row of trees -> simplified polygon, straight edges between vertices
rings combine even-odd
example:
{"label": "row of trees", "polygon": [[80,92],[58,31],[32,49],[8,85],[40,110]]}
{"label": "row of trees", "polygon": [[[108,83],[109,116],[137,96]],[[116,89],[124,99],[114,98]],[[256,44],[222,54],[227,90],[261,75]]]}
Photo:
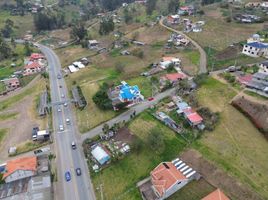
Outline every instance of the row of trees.
{"label": "row of trees", "polygon": [[60,11],[51,10],[48,10],[37,13],[35,16],[34,14],[34,22],[35,26],[38,31],[47,30],[52,30],[58,28],[62,28],[62,26],[66,24],[64,12],[59,10]]}

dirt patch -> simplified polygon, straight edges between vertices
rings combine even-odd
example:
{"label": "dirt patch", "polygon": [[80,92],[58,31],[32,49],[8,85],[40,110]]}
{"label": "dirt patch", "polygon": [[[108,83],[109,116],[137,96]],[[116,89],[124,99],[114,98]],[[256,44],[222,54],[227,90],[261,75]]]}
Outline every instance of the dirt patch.
{"label": "dirt patch", "polygon": [[133,135],[127,127],[124,127],[120,129],[117,133],[114,139],[117,141],[121,141],[125,143],[129,143],[129,144],[135,139],[135,135]]}
{"label": "dirt patch", "polygon": [[202,157],[202,155],[198,152],[194,150],[190,149],[185,152],[180,156],[182,160],[183,160],[193,168],[197,170],[204,178],[206,180],[215,187],[217,188],[221,188],[227,195],[234,199],[243,200],[262,200],[262,198],[258,196],[255,192],[251,191],[247,186],[243,185],[232,177],[228,175],[223,171],[218,168],[213,164]]}
{"label": "dirt patch", "polygon": [[70,36],[71,28],[66,28],[68,29],[61,29],[55,30],[51,32],[50,33],[50,37],[51,37],[64,41],[69,41],[71,39]]}
{"label": "dirt patch", "polygon": [[239,54],[241,52],[242,48],[240,45],[233,45],[235,46],[230,46],[216,54],[216,56],[215,56],[217,60],[223,60],[236,58]]}
{"label": "dirt patch", "polygon": [[265,134],[266,138],[268,138],[268,106],[264,104],[258,102],[254,102],[242,96],[242,97],[235,98],[232,102],[232,105],[247,116],[259,130]]}

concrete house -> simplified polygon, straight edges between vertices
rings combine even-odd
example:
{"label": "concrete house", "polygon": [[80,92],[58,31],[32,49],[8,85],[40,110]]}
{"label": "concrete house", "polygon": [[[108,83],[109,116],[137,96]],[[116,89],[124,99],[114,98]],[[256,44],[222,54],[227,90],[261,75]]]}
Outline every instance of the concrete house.
{"label": "concrete house", "polygon": [[258,91],[263,92],[267,94],[268,94],[268,74],[266,73],[262,73],[259,72],[255,73],[252,77],[252,79],[247,85],[248,88],[254,89]]}
{"label": "concrete house", "polygon": [[169,15],[167,18],[167,22],[170,24],[179,24],[180,22],[180,16],[178,15]]}
{"label": "concrete house", "polygon": [[11,182],[29,177],[36,175],[37,171],[37,158],[36,156],[32,156],[30,157],[24,157],[12,160],[7,162],[5,169],[5,173],[3,174],[3,178],[7,184]]}
{"label": "concrete house", "polygon": [[5,83],[4,84],[5,86],[7,91],[11,91],[16,89],[20,87],[20,83],[18,78],[16,77],[12,78],[8,78],[1,81]]}
{"label": "concrete house", "polygon": [[249,56],[254,57],[262,57],[260,56],[267,57],[268,55],[268,44],[266,44],[258,42],[251,42],[253,43],[248,43],[243,46],[243,48],[242,53]]}
{"label": "concrete house", "polygon": [[23,75],[25,76],[30,75],[41,72],[44,68],[39,62],[35,61],[34,62],[30,62],[28,65],[24,66],[24,71]]}
{"label": "concrete house", "polygon": [[158,165],[151,173],[151,178],[152,188],[158,200],[162,200],[167,198],[179,190],[196,177],[195,175],[198,174],[194,170],[181,160],[178,158],[170,162],[164,162]]}
{"label": "concrete house", "polygon": [[44,55],[43,55],[39,53],[32,53],[29,59],[31,61],[37,61],[41,59],[45,59]]}
{"label": "concrete house", "polygon": [[265,61],[259,64],[259,72],[263,73],[267,73],[268,75],[268,60],[266,61]]}

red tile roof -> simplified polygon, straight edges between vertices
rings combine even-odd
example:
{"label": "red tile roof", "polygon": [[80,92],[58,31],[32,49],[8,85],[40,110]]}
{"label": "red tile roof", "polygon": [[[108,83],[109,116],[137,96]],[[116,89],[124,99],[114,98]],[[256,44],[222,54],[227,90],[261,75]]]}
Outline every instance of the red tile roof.
{"label": "red tile roof", "polygon": [[170,188],[179,181],[187,179],[179,170],[177,170],[175,166],[170,162],[166,162],[158,165],[151,173],[152,183],[153,185],[160,195],[161,196]]}
{"label": "red tile roof", "polygon": [[12,84],[10,85],[15,85],[19,84],[19,79],[16,77],[13,78],[5,79],[5,83]]}
{"label": "red tile roof", "polygon": [[205,197],[201,199],[203,200],[231,200],[219,189],[216,190]]}
{"label": "red tile roof", "polygon": [[250,74],[248,75],[238,77],[238,81],[242,84],[245,84],[246,85],[250,82],[251,82],[253,75]]}
{"label": "red tile roof", "polygon": [[182,73],[174,73],[170,74],[166,74],[165,76],[168,80],[173,81],[177,81],[177,80],[186,78],[186,75]]}
{"label": "red tile roof", "polygon": [[186,107],[188,108],[183,109],[183,113],[187,116],[190,114],[195,113],[195,111],[190,107]]}
{"label": "red tile roof", "polygon": [[187,116],[188,119],[193,123],[198,123],[202,121],[203,121],[203,119],[198,113],[194,112],[195,113],[192,113],[188,115]]}
{"label": "red tile roof", "polygon": [[29,64],[24,67],[24,69],[30,69],[35,68],[39,68],[42,66],[37,62],[33,62]]}
{"label": "red tile roof", "polygon": [[37,169],[37,158],[36,156],[33,156],[29,157],[24,157],[13,160],[7,162],[6,168],[6,172],[4,173],[3,178],[5,178],[11,174],[18,170],[27,170],[36,171]]}
{"label": "red tile roof", "polygon": [[45,57],[41,54],[37,53],[32,53],[30,57],[30,60],[35,60],[42,59]]}

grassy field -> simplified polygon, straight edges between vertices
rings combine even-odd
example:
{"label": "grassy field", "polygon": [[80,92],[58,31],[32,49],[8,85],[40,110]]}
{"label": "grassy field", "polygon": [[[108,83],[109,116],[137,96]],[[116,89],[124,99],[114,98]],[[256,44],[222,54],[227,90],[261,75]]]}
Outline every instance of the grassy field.
{"label": "grassy field", "polygon": [[201,105],[208,106],[211,110],[220,112],[220,123],[213,132],[205,133],[201,140],[195,143],[194,147],[202,153],[207,158],[212,161],[235,177],[243,183],[250,186],[255,191],[262,195],[264,199],[268,199],[268,177],[267,173],[268,167],[266,164],[268,161],[268,145],[267,141],[263,136],[245,116],[229,104],[229,102],[235,94],[228,86],[213,79],[209,78],[207,82],[198,90],[198,97]]}
{"label": "grassy field", "polygon": [[216,188],[211,185],[202,178],[198,181],[193,181],[191,182],[173,195],[169,198],[167,199],[170,200],[199,200],[206,196],[210,193],[214,191]]}
{"label": "grassy field", "polygon": [[5,137],[8,131],[7,129],[0,129],[0,145],[1,143]]}
{"label": "grassy field", "polygon": [[251,91],[245,90],[244,93],[251,96],[255,97],[260,100],[268,100],[268,97],[263,96]]}
{"label": "grassy field", "polygon": [[100,124],[101,123],[106,121],[114,117],[117,113],[113,110],[109,111],[104,111],[99,109],[95,104],[92,99],[93,95],[98,91],[99,87],[98,83],[94,82],[93,83],[83,84],[81,88],[86,99],[88,104],[87,105],[82,111],[77,109],[76,112],[76,116],[80,132],[82,133],[87,131]]}
{"label": "grassy field", "polygon": [[0,121],[8,120],[12,119],[16,119],[16,118],[18,114],[19,113],[10,113],[6,114],[1,114],[0,117]]}
{"label": "grassy field", "polygon": [[[131,132],[141,139],[142,146],[141,150],[139,154],[133,152],[123,159],[112,164],[109,167],[97,174],[92,174],[92,179],[94,186],[97,199],[101,199],[100,195],[100,191],[96,189],[101,183],[103,186],[102,188],[104,196],[104,199],[121,199],[136,200],[141,199],[138,189],[136,187],[136,183],[144,178],[149,176],[150,171],[157,166],[160,162],[165,161],[169,161],[177,157],[186,145],[183,139],[178,136],[176,136],[174,132],[157,121],[149,114],[146,112],[138,116],[135,120],[130,123],[129,128]],[[152,128],[156,128],[162,131],[164,135],[165,146],[165,150],[161,154],[157,154],[146,146],[145,141],[149,133]]]}
{"label": "grassy field", "polygon": [[11,156],[13,156],[27,152],[32,151],[36,149],[49,144],[49,142],[41,143],[36,142],[28,140],[28,141],[25,142],[18,145],[16,151],[16,153]]}
{"label": "grassy field", "polygon": [[[196,17],[192,18],[194,22],[195,21],[204,20],[206,24],[204,25],[203,30],[202,32],[198,33],[193,33],[193,32],[188,34],[191,38],[198,42],[201,46],[206,47],[210,46],[218,50],[222,50],[234,43],[235,43],[246,40],[249,36],[255,33],[259,30],[262,30],[263,26],[263,24],[241,24],[233,22],[229,23],[225,22],[222,18],[216,18],[209,16],[203,15],[205,16],[200,17]],[[213,12],[218,12],[214,10],[213,10]]]}
{"label": "grassy field", "polygon": [[27,31],[33,31],[35,30],[33,22],[33,17],[31,14],[27,14],[22,17],[23,16],[11,16],[9,12],[1,10],[0,15],[0,27],[1,29],[4,25],[6,20],[9,19],[13,21],[14,23],[14,28],[15,26],[14,32],[14,36],[19,37],[21,37],[25,35]]}

